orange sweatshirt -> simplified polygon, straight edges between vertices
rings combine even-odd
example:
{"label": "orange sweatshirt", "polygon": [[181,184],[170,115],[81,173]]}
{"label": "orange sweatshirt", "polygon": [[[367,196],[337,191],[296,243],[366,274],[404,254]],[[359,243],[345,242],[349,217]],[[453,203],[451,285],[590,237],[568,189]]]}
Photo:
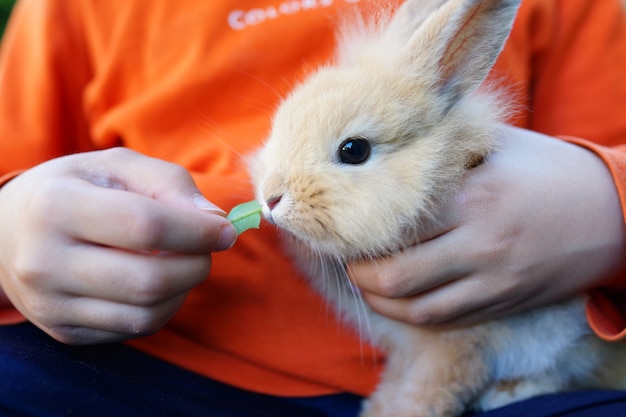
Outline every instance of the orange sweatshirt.
{"label": "orange sweatshirt", "polygon": [[[312,66],[326,61],[332,56],[335,15],[359,0],[262,0],[214,1],[128,0],[124,1],[76,0],[68,7],[67,0],[23,0],[17,7],[0,49],[0,177],[61,155],[122,145],[151,156],[175,162],[189,169],[205,196],[226,210],[253,197],[242,156],[259,146],[269,129],[270,115],[280,99]],[[367,394],[374,388],[380,369],[375,350],[360,345],[359,336],[345,329],[289,263],[271,226],[244,234],[233,249],[215,255],[210,278],[193,290],[177,316],[158,334],[130,342],[135,347],[206,376],[247,389],[279,395],[315,395],[343,391]],[[611,168],[622,202],[626,206],[626,52],[626,24],[619,0],[525,0],[509,41],[493,73],[493,78],[513,91],[521,112],[514,124],[554,135],[570,135],[588,139],[575,141],[596,151]],[[610,296],[594,295],[590,304],[590,320],[596,330],[608,336],[624,334],[624,296],[612,291]],[[7,323],[23,320],[15,311],[0,312],[0,322]]]}

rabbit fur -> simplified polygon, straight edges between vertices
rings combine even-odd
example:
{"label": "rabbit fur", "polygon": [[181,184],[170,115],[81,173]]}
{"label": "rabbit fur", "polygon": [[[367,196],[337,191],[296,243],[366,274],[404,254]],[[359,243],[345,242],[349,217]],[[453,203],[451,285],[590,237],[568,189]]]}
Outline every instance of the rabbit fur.
{"label": "rabbit fur", "polygon": [[[383,12],[373,21],[355,17],[339,30],[336,62],[317,69],[282,102],[275,114],[269,138],[249,162],[257,199],[262,203],[264,216],[282,231],[296,262],[344,319],[359,328],[362,335],[386,352],[386,365],[379,386],[364,404],[361,416],[454,417],[471,408],[486,410],[539,394],[586,387],[624,387],[624,373],[614,362],[625,358],[623,345],[603,342],[590,332],[584,313],[584,300],[580,298],[463,329],[433,331],[394,321],[370,311],[346,276],[345,265],[354,259],[374,259],[416,244],[422,224],[458,187],[466,170],[488,155],[494,146],[495,132],[507,115],[504,95],[483,83],[510,32],[520,0],[407,0],[389,17]],[[366,141],[371,152],[364,162],[344,163],[339,150],[350,139]]]}

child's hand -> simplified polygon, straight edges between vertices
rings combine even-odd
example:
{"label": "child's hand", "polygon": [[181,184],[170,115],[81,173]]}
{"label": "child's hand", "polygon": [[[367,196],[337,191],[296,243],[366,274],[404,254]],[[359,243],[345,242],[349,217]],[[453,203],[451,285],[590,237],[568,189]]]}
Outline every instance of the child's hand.
{"label": "child's hand", "polygon": [[9,299],[26,318],[60,341],[75,344],[119,341],[153,333],[161,328],[180,307],[189,290],[206,278],[211,266],[211,252],[229,249],[236,239],[236,232],[223,212],[202,197],[189,174],[179,166],[140,155],[124,148],[63,157],[45,163],[22,174],[0,189],[0,284]]}
{"label": "child's hand", "polygon": [[362,290],[363,295],[373,308],[383,314],[399,320],[421,325],[447,324],[452,325],[467,325],[556,301],[610,282],[617,272],[625,268],[626,233],[619,200],[611,177],[605,165],[596,155],[580,147],[524,130],[507,128],[499,150],[484,164],[470,171],[460,194],[441,211],[439,221],[424,237],[425,242],[387,259],[355,264],[348,269],[352,278]]}

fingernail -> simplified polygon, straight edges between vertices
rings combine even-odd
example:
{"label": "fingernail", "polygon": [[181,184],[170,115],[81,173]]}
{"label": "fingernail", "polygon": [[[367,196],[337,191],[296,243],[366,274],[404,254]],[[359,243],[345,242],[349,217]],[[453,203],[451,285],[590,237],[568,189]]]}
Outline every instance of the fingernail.
{"label": "fingernail", "polygon": [[206,211],[208,211],[225,216],[226,212],[208,200],[201,194],[194,194],[192,197],[192,202],[196,208]]}
{"label": "fingernail", "polygon": [[231,248],[235,243],[237,239],[237,232],[232,225],[227,225],[221,228],[217,246],[217,250],[227,250]]}

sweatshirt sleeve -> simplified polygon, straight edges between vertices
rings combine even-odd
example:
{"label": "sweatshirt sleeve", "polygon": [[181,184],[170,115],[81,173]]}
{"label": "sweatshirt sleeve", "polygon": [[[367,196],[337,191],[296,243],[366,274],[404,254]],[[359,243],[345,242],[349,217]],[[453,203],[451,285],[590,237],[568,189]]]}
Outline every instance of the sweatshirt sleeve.
{"label": "sweatshirt sleeve", "polygon": [[[590,291],[586,307],[587,316],[590,326],[597,335],[605,340],[614,341],[626,339],[626,271],[620,271],[608,288],[598,288]],[[567,137],[563,139],[586,148],[594,152],[603,159],[614,178],[625,221],[626,221],[626,146],[606,147],[581,139]]]}

